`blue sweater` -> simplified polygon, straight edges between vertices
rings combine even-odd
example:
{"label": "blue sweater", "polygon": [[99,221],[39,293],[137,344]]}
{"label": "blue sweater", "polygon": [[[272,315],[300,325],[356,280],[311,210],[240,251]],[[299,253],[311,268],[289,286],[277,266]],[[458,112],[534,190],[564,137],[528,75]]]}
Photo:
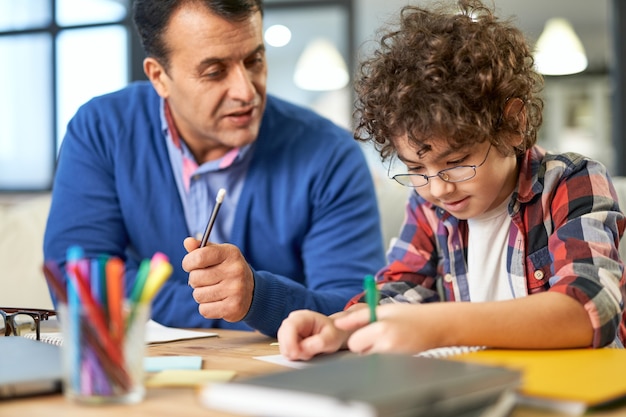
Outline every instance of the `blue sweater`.
{"label": "blue sweater", "polygon": [[69,124],[59,156],[44,244],[44,256],[64,266],[67,247],[81,245],[89,257],[105,254],[122,257],[127,263],[127,293],[131,287],[138,263],[158,252],[166,253],[174,267],[173,274],[153,301],[153,319],[165,325],[180,327],[214,327],[256,330],[274,336],[283,319],[294,309],[311,309],[327,314],[341,310],[352,296],[361,291],[363,276],[375,272],[384,265],[384,252],[373,182],[360,147],[347,132],[312,112],[269,96],[252,159],[236,210],[230,243],[239,247],[254,272],[255,286],[251,308],[242,322],[234,323],[202,318],[187,282],[189,276],[180,266],[186,252],[182,243],[190,234],[170,163],[160,119],[160,99],[148,82],[140,82],[114,93],[93,99],[81,107]]}

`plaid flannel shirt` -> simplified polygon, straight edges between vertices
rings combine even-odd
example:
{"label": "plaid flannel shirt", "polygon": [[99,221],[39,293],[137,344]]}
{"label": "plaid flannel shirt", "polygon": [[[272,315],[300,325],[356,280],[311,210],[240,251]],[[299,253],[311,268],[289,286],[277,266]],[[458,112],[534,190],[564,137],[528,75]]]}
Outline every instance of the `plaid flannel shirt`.
{"label": "plaid flannel shirt", "polygon": [[[526,281],[528,295],[545,291],[556,291],[569,295],[581,303],[588,313],[594,328],[593,347],[601,347],[611,344],[618,334],[623,344],[626,334],[626,318],[624,311],[624,299],[626,295],[626,274],[617,249],[626,224],[626,220],[618,205],[617,196],[606,170],[601,164],[573,153],[549,154],[536,146],[528,151],[520,160],[521,166],[517,185],[507,209],[512,219],[507,253],[509,282]],[[412,193],[407,205],[406,216],[400,235],[388,252],[388,265],[377,273],[381,295],[381,304],[394,302],[417,303],[437,301],[470,301],[467,279],[467,254],[468,228],[467,221],[457,219],[441,208],[430,204],[416,193]],[[362,294],[353,298],[348,306],[362,300]]]}

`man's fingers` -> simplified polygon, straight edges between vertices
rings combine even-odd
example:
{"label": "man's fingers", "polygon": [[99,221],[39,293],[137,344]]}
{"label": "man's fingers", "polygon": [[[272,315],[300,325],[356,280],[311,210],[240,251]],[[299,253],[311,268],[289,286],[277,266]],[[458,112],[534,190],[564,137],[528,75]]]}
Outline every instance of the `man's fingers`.
{"label": "man's fingers", "polygon": [[240,303],[234,303],[230,297],[225,299],[217,300],[209,302],[200,303],[198,308],[201,315],[208,319],[223,319],[229,322],[236,322],[242,320],[247,311],[242,308]]}
{"label": "man's fingers", "polygon": [[184,239],[183,244],[183,245],[187,251],[187,252],[191,252],[199,247],[200,243],[199,241],[192,237],[188,237]]}

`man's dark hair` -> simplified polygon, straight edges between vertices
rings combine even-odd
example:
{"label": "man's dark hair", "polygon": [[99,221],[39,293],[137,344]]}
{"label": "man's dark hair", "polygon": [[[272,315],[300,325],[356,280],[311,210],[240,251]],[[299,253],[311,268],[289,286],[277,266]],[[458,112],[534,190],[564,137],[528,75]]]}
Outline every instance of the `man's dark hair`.
{"label": "man's dark hair", "polygon": [[167,70],[169,62],[169,49],[163,37],[171,17],[175,11],[185,5],[191,4],[204,7],[217,16],[230,21],[242,21],[257,12],[263,13],[263,0],[134,0],[133,5],[133,20],[144,50],[147,56],[155,57]]}

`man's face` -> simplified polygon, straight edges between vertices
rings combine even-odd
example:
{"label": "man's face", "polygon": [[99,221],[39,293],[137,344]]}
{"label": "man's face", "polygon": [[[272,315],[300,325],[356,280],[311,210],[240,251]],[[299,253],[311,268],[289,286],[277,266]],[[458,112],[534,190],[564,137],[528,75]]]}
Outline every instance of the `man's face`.
{"label": "man's face", "polygon": [[169,68],[157,71],[157,77],[149,77],[160,95],[168,100],[173,117],[179,132],[200,163],[220,157],[230,149],[252,143],[257,137],[266,100],[266,87],[267,71],[262,33],[262,18],[259,11],[242,22],[229,22],[212,14],[203,7],[191,4],[183,6],[173,14],[164,36],[169,52]]}

